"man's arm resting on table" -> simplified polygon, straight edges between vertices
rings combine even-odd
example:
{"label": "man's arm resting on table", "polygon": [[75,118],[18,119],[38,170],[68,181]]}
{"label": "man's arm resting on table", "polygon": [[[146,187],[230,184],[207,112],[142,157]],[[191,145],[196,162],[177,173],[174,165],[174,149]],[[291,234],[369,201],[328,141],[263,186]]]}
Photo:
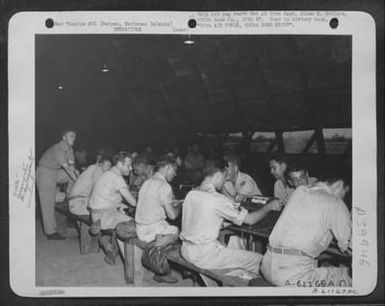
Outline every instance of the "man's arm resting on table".
{"label": "man's arm resting on table", "polygon": [[134,207],[136,207],[136,200],[129,191],[128,188],[124,188],[120,189],[120,192],[125,201],[130,205]]}
{"label": "man's arm resting on table", "polygon": [[278,211],[282,208],[282,204],[281,202],[277,200],[273,200],[260,209],[256,211],[247,214],[243,222],[248,225],[253,225],[264,218],[270,211],[274,210]]}

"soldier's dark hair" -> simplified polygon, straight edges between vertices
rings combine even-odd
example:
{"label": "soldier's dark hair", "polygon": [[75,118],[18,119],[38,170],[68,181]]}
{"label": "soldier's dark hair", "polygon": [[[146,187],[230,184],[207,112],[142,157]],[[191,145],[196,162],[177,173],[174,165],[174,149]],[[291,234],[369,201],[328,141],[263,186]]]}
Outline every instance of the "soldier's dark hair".
{"label": "soldier's dark hair", "polygon": [[273,161],[273,160],[280,164],[285,163],[288,165],[289,165],[289,158],[286,154],[278,152],[274,153],[269,156],[269,161]]}
{"label": "soldier's dark hair", "polygon": [[170,165],[174,167],[177,167],[176,159],[171,156],[167,154],[168,155],[164,155],[161,157],[159,159],[156,163],[156,170],[158,170],[168,165]]}
{"label": "soldier's dark hair", "polygon": [[226,164],[224,161],[216,160],[207,160],[205,163],[205,165],[203,171],[205,177],[208,176],[213,176],[215,173],[220,172],[224,172],[226,169]]}
{"label": "soldier's dark hair", "polygon": [[121,151],[119,152],[113,156],[113,164],[114,166],[117,165],[118,162],[124,163],[124,162],[127,157],[131,159],[132,159],[132,155],[125,151]]}
{"label": "soldier's dark hair", "polygon": [[231,154],[228,154],[224,156],[224,160],[229,163],[231,163],[237,165],[239,169],[241,166],[241,159],[239,155],[233,153],[229,153]]}
{"label": "soldier's dark hair", "polygon": [[64,137],[67,133],[72,132],[76,134],[76,130],[72,128],[68,128],[70,127],[66,128],[65,128],[62,133],[62,137]]}

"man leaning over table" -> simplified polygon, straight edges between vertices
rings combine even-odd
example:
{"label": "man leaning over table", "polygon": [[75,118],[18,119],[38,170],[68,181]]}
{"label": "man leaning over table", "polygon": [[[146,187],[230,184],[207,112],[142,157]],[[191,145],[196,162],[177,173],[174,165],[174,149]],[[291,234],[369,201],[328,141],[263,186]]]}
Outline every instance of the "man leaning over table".
{"label": "man leaning over table", "polygon": [[351,216],[343,200],[345,195],[349,188],[346,180],[340,174],[326,174],[321,181],[312,186],[299,186],[292,194],[276,224],[269,238],[269,244],[262,262],[261,270],[266,279],[277,286],[315,286],[323,283],[329,286],[351,286],[352,282],[348,267],[318,267],[317,257],[327,249],[334,235],[342,252],[346,251],[350,243],[351,233]]}
{"label": "man leaning over table", "polygon": [[76,136],[74,129],[66,129],[62,134],[62,140],[47,150],[43,155],[39,161],[36,173],[36,181],[39,194],[40,204],[42,215],[42,219],[45,233],[48,239],[55,240],[62,240],[66,238],[57,232],[57,227],[55,213],[55,196],[57,184],[67,183],[67,196],[71,191],[74,183],[77,179],[78,175],[74,170],[74,158],[73,147]]}
{"label": "man leaning over table", "polygon": [[214,161],[206,164],[204,171],[205,177],[200,186],[195,190],[189,192],[183,204],[182,219],[182,228],[180,236],[182,240],[181,254],[187,261],[202,269],[223,269],[230,268],[234,269],[239,268],[258,274],[262,257],[261,254],[249,251],[228,248],[222,245],[217,239],[222,226],[223,221],[226,220],[238,225],[245,224],[252,225],[262,219],[270,210],[281,210],[281,203],[277,201],[273,201],[257,211],[249,213],[246,209],[234,207],[233,202],[225,196],[217,191],[223,187],[226,176],[226,168],[218,161]]}

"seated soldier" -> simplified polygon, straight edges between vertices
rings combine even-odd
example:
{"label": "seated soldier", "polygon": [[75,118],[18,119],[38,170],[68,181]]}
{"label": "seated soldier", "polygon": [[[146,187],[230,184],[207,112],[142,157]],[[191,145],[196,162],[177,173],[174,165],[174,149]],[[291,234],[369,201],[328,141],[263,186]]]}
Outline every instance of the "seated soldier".
{"label": "seated soldier", "polygon": [[262,195],[262,194],[258,186],[251,176],[247,174],[240,171],[240,157],[234,154],[230,154],[225,156],[224,158],[228,165],[226,181],[223,186],[222,191],[223,194],[230,199],[238,203],[242,201],[255,195]]}
{"label": "seated soldier", "polygon": [[343,199],[349,188],[344,178],[340,175],[330,174],[313,186],[299,186],[292,194],[275,226],[269,238],[269,244],[262,262],[261,271],[268,281],[278,286],[289,286],[298,284],[303,285],[316,286],[317,283],[332,287],[351,286],[352,282],[347,267],[318,267],[318,256],[327,249],[334,236],[341,251],[346,251],[350,243],[351,233],[351,217]]}
{"label": "seated soldier", "polygon": [[69,198],[69,209],[71,213],[78,215],[89,215],[88,206],[89,197],[90,197],[92,189],[97,181],[101,177],[103,173],[111,168],[111,161],[106,158],[102,157],[100,163],[94,164],[89,166],[79,177],[75,183]]}
{"label": "seated soldier", "polygon": [[221,269],[230,268],[235,269],[239,268],[258,274],[262,255],[255,252],[227,248],[220,243],[217,239],[224,220],[228,220],[240,226],[243,223],[250,225],[254,224],[263,218],[272,210],[281,210],[281,203],[278,201],[272,201],[259,210],[250,213],[244,208],[235,208],[232,201],[222,194],[218,192],[223,186],[226,176],[226,168],[218,162],[212,162],[207,164],[204,172],[205,177],[198,189],[189,192],[183,204],[182,219],[182,230],[180,236],[183,242],[181,249],[182,256],[189,262],[202,269]]}
{"label": "seated soldier", "polygon": [[145,181],[153,175],[155,167],[155,160],[152,160],[148,157],[144,155],[141,155],[136,157],[133,163],[133,170],[130,174],[130,189],[134,191],[138,192],[141,187]]}
{"label": "seated soldier", "polygon": [[[89,206],[91,213],[92,220],[94,224],[100,224],[100,229],[115,229],[117,224],[131,220],[131,218],[123,213],[122,198],[130,205],[134,207],[136,206],[136,200],[131,194],[126,183],[123,178],[123,176],[128,176],[131,170],[131,165],[132,157],[126,152],[120,152],[113,157],[113,167],[104,173],[96,183],[93,188],[89,202]],[[100,243],[107,253],[105,259],[107,263],[114,264],[117,253],[116,248],[112,245],[102,236]]]}
{"label": "seated soldier", "polygon": [[166,155],[159,159],[156,165],[157,172],[143,184],[139,192],[135,218],[137,226],[137,234],[139,239],[145,242],[156,240],[155,245],[159,246],[166,245],[178,239],[178,231],[177,227],[169,225],[166,219],[168,218],[172,220],[176,219],[180,212],[180,208],[174,205],[180,202],[175,200],[172,189],[169,183],[172,181],[176,174],[177,167],[175,159]]}
{"label": "seated soldier", "polygon": [[[299,161],[289,164],[287,168],[286,173],[286,177],[287,181],[291,187],[295,189],[300,186],[307,186],[315,184],[318,180],[314,177],[309,177],[307,167],[304,162],[300,161]],[[290,191],[289,192],[288,196],[289,198],[291,194],[294,190]]]}
{"label": "seated soldier", "polygon": [[[152,177],[146,180],[139,191],[138,199],[138,203],[135,216],[137,235],[141,241],[147,242],[155,241],[154,246],[165,246],[174,242],[178,239],[179,232],[177,227],[169,224],[166,220],[168,218],[172,220],[176,219],[180,213],[180,207],[176,205],[181,201],[175,201],[172,189],[169,183],[172,181],[176,174],[177,166],[175,159],[167,155],[163,155],[156,164],[157,171]],[[161,282],[173,283],[178,280],[170,275],[159,276],[155,274],[154,280]]]}
{"label": "seated soldier", "polygon": [[286,177],[286,172],[288,165],[288,159],[285,155],[278,153],[272,155],[269,162],[270,172],[274,176],[276,180],[274,186],[274,197],[282,201],[283,204],[285,205],[290,195],[294,189],[288,183]]}

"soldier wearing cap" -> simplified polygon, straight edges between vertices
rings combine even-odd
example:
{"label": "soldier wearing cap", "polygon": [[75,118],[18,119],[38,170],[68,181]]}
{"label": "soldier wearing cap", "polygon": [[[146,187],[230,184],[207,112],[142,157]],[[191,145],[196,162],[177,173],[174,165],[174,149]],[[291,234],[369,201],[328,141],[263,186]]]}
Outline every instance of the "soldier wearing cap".
{"label": "soldier wearing cap", "polygon": [[55,214],[55,199],[56,185],[59,184],[67,183],[67,195],[71,192],[73,184],[77,179],[78,175],[75,171],[74,164],[74,159],[73,146],[75,141],[76,135],[75,131],[71,129],[67,129],[62,134],[62,140],[47,150],[40,159],[36,172],[36,179],[40,200],[40,204],[42,215],[44,230],[48,239],[57,240],[62,240],[66,238],[58,233],[57,232],[57,228]]}

